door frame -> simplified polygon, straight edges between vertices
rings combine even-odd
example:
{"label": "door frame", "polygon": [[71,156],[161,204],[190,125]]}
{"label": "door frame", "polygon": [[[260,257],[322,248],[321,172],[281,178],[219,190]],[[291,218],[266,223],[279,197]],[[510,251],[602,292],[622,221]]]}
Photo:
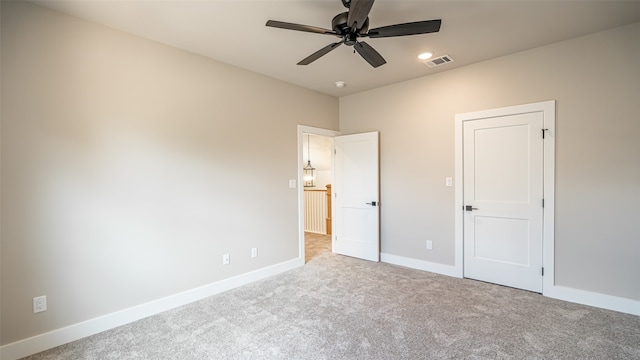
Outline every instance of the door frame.
{"label": "door frame", "polygon": [[298,215],[299,249],[299,259],[304,266],[305,262],[305,250],[304,227],[304,221],[305,217],[304,208],[304,187],[302,186],[303,182],[303,170],[304,166],[303,161],[303,138],[304,134],[309,134],[323,136],[332,138],[341,134],[338,131],[302,125],[297,125],[297,158],[298,164],[296,181],[297,179]]}
{"label": "door frame", "polygon": [[463,243],[464,217],[463,204],[463,122],[495,117],[537,112],[543,112],[543,124],[545,140],[543,144],[543,196],[544,200],[543,219],[543,264],[544,272],[542,290],[543,295],[554,287],[554,262],[555,264],[554,245],[555,241],[554,236],[555,180],[555,143],[556,139],[555,124],[555,100],[506,107],[459,114],[455,114],[455,163],[454,184],[455,197],[454,218],[455,228],[454,232],[455,242],[455,272],[458,277],[463,277],[463,268],[464,260]]}

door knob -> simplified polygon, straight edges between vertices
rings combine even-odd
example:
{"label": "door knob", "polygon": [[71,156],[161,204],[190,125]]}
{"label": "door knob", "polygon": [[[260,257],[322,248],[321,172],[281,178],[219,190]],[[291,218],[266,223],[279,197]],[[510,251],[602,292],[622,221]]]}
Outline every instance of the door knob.
{"label": "door knob", "polygon": [[365,203],[368,205],[375,206],[377,206],[377,202],[375,201],[373,201],[369,203]]}
{"label": "door knob", "polygon": [[473,207],[470,205],[466,205],[465,208],[466,211],[469,211],[478,210],[478,208]]}

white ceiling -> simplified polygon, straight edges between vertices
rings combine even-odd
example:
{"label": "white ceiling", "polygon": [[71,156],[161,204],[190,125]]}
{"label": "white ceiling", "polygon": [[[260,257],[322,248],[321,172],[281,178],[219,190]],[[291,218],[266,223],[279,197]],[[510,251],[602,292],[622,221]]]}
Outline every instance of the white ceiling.
{"label": "white ceiling", "polygon": [[[627,24],[640,21],[640,1],[622,1],[608,0],[592,1],[576,0],[554,1],[529,0],[493,1],[476,0],[468,1],[447,0],[433,1],[377,0],[370,14],[370,29],[398,23],[442,18],[442,27],[439,33],[391,38],[364,39],[388,61],[375,70],[349,47],[344,45],[308,66],[297,66],[297,62],[330,43],[338,41],[336,37],[266,27],[265,22],[270,19],[331,29],[331,19],[345,9],[339,0],[289,0],[281,1],[259,0],[199,0],[195,1],[113,0],[98,1],[92,0],[32,0],[37,4],[192,52],[307,88],[335,96],[342,96],[438,72]],[[428,49],[435,51],[435,56],[450,55],[456,61],[436,68],[428,68],[417,59],[417,54]],[[347,85],[341,89],[334,87],[334,81],[346,81]],[[585,54],[585,56],[604,56],[608,54]]]}

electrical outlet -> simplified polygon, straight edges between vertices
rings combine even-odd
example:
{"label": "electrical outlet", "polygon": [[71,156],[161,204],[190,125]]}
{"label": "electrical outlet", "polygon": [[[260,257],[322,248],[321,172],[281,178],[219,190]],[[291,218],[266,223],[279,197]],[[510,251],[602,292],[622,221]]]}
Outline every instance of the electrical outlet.
{"label": "electrical outlet", "polygon": [[254,247],[254,248],[251,249],[251,256],[252,258],[256,258],[258,255],[258,249]]}
{"label": "electrical outlet", "polygon": [[229,265],[230,263],[230,254],[224,254],[223,257],[223,265]]}
{"label": "electrical outlet", "polygon": [[431,250],[433,249],[433,245],[431,240],[427,240],[426,243],[426,248],[427,250]]}
{"label": "electrical outlet", "polygon": [[46,296],[41,296],[33,298],[33,314],[43,312],[47,310],[47,301]]}
{"label": "electrical outlet", "polygon": [[445,181],[445,185],[446,187],[450,187],[453,186],[453,179],[450,177],[446,177]]}

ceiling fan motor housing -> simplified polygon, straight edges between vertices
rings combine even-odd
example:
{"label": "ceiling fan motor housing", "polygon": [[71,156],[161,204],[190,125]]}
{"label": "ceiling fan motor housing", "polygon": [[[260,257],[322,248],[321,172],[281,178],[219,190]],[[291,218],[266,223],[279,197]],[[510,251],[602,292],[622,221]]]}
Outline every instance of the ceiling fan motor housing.
{"label": "ceiling fan motor housing", "polygon": [[348,23],[348,12],[344,12],[337,15],[332,19],[332,29],[337,33],[341,35],[344,40],[344,44],[350,46],[356,45],[355,44],[359,35],[360,37],[362,33],[367,33],[369,24],[369,18],[366,19],[362,27],[353,32],[351,30],[347,23]]}

